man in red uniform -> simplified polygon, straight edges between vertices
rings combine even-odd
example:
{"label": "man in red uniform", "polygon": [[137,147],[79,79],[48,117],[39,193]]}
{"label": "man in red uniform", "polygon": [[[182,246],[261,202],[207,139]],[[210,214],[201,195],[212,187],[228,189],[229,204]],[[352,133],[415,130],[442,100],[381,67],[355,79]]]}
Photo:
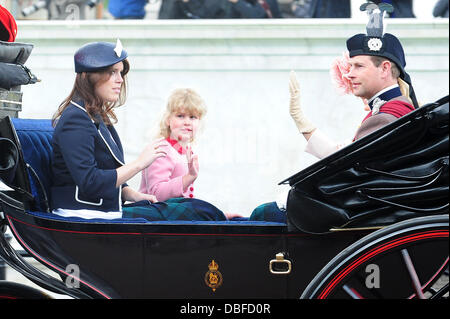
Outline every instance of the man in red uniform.
{"label": "man in red uniform", "polygon": [[[372,3],[366,3],[360,7],[369,11],[370,17],[366,29],[368,34],[357,34],[347,40],[349,71],[345,76],[351,86],[350,90],[354,95],[366,99],[371,110],[363,120],[353,139],[355,141],[394,121],[418,107],[410,78],[404,69],[406,64],[404,52],[401,43],[393,34],[383,33],[383,11],[388,11],[390,6],[385,4],[378,6]],[[300,106],[300,94],[299,84],[293,71],[290,76],[289,86],[290,90],[290,113],[297,127],[307,141],[306,151],[320,159],[325,158],[347,144],[337,144],[331,140],[312,124],[304,114]],[[276,202],[265,203],[257,207],[250,216],[250,220],[260,220],[280,222],[286,222],[286,215],[285,211],[287,194],[282,194]]]}
{"label": "man in red uniform", "polygon": [[[367,29],[367,34],[358,34],[346,40],[349,53],[350,72],[345,75],[350,82],[353,94],[367,100],[371,110],[362,122],[353,139],[355,141],[392,122],[417,108],[418,106],[409,76],[404,69],[406,64],[403,48],[398,38],[389,33],[383,34],[383,26],[382,21],[383,9],[373,5]],[[290,81],[290,113],[300,131],[308,142],[305,150],[319,158],[323,158],[338,150],[342,146],[331,141],[306,118],[301,109],[299,99],[299,86],[295,73],[291,72]],[[374,19],[380,19],[377,24],[373,23]]]}

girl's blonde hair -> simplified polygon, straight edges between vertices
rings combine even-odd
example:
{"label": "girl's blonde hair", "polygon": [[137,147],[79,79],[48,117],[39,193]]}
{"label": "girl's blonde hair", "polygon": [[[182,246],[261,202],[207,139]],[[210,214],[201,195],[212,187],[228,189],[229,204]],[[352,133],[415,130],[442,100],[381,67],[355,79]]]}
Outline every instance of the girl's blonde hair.
{"label": "girl's blonde hair", "polygon": [[197,116],[201,121],[207,112],[206,104],[199,94],[192,89],[188,88],[180,88],[174,90],[169,97],[167,105],[164,113],[160,122],[159,129],[159,134],[157,134],[161,137],[168,138],[170,135],[170,128],[168,124],[170,116],[176,112],[183,111],[191,115]]}

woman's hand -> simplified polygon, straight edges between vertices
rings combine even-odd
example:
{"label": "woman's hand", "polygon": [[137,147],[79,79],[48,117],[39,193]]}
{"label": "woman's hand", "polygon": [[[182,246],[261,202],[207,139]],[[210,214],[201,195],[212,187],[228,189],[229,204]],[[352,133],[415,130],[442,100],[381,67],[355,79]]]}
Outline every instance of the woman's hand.
{"label": "woman's hand", "polygon": [[136,194],[134,198],[135,203],[136,202],[144,200],[147,200],[151,202],[152,203],[156,203],[158,201],[155,195],[146,194],[138,192],[136,192]]}
{"label": "woman's hand", "polygon": [[149,166],[155,160],[160,157],[163,157],[167,155],[165,146],[166,146],[162,139],[159,139],[145,147],[143,151],[136,160],[128,164],[126,164],[116,169],[117,175],[116,183],[116,187],[118,187],[132,178],[138,173]]}
{"label": "woman's hand", "polygon": [[142,170],[146,168],[153,163],[153,161],[160,157],[163,157],[167,155],[166,149],[163,147],[167,145],[162,141],[165,139],[159,139],[155,141],[146,146],[140,155],[137,160],[139,164],[141,169],[139,170]]}
{"label": "woman's hand", "polygon": [[127,186],[122,189],[122,199],[126,201],[135,202],[146,200],[151,201],[149,202],[154,203],[158,201],[156,197],[156,196],[139,192],[135,190],[128,186]]}
{"label": "woman's hand", "polygon": [[291,70],[290,75],[289,83],[290,99],[289,108],[290,114],[294,121],[299,131],[304,134],[310,134],[315,130],[315,126],[307,119],[302,110],[300,106],[300,89],[298,81],[295,72]]}

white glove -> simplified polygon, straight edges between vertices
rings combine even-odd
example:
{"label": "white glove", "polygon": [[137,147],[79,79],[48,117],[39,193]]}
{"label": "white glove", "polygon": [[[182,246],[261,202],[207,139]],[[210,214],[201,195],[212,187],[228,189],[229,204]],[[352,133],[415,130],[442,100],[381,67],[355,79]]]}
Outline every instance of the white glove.
{"label": "white glove", "polygon": [[290,97],[290,114],[294,121],[300,133],[310,133],[316,128],[306,117],[303,113],[300,104],[300,90],[298,81],[295,72],[291,70],[290,75],[289,83]]}

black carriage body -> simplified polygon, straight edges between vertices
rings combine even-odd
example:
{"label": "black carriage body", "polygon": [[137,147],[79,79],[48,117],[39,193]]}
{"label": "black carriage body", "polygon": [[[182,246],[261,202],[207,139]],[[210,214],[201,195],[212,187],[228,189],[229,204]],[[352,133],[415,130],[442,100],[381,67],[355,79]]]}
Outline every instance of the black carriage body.
{"label": "black carriage body", "polygon": [[[418,239],[404,244],[405,239],[389,232],[397,232],[397,224],[419,216],[448,214],[448,97],[425,106],[309,167],[288,179],[292,188],[288,200],[288,224],[265,222],[237,221],[211,222],[144,222],[137,220],[90,220],[59,217],[47,211],[45,192],[39,191],[39,184],[44,191],[52,181],[48,179],[49,128],[43,128],[44,134],[33,132],[33,125],[26,124],[25,136],[18,142],[20,159],[15,180],[24,190],[18,193],[0,192],[0,227],[8,226],[18,241],[32,257],[60,275],[63,280],[54,280],[43,276],[16,256],[0,234],[0,253],[9,264],[40,285],[77,298],[89,297],[100,298],[298,298],[305,289],[313,292],[310,296],[317,296],[316,291],[326,290],[328,295],[342,297],[326,287],[328,278],[324,270],[337,275],[330,280],[340,289],[356,278],[340,274],[341,260],[354,264],[347,256],[354,256],[354,248],[365,257],[365,251],[358,250],[373,247],[365,241],[374,233],[374,244],[378,240],[376,228],[387,227],[388,251],[377,250],[376,258],[365,260],[347,272],[355,275],[360,286],[366,275],[365,262],[398,264],[398,256],[386,258],[396,246],[415,253],[415,263],[420,265],[420,280],[428,285],[448,266],[448,216],[440,229],[431,229],[439,236],[429,237],[414,229],[406,235]],[[410,283],[406,285],[390,285],[387,296],[415,296]],[[401,276],[396,272],[383,271],[385,281],[395,284]],[[6,132],[0,125],[0,133],[4,136],[17,140],[16,132]],[[27,171],[30,165],[37,170],[34,177]],[[36,200],[29,203],[30,192]],[[394,155],[386,157],[386,149]],[[361,196],[360,188],[366,192]]]}
{"label": "black carriage body", "polygon": [[[79,280],[80,288],[92,297],[109,298],[297,298],[315,275],[333,257],[354,241],[365,235],[368,231],[353,231],[323,235],[314,235],[303,233],[288,233],[286,226],[243,222],[207,223],[192,222],[139,224],[70,222],[26,213],[19,214],[12,212],[7,218],[15,237],[34,258],[61,275],[68,285]],[[293,263],[290,274],[273,274],[270,270],[270,260],[276,260],[277,253],[283,253],[285,259]],[[210,275],[217,277],[217,283],[208,279]],[[286,270],[282,262],[279,267],[281,272]],[[69,274],[75,276],[79,274],[79,278],[64,277]]]}

